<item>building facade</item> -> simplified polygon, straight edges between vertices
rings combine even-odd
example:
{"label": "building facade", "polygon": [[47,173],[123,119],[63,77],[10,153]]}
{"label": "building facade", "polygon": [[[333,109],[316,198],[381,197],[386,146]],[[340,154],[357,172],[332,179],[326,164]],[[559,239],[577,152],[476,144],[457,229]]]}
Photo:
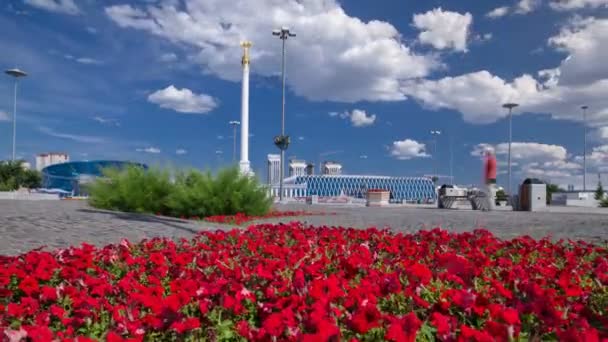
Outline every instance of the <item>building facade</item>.
{"label": "building facade", "polygon": [[41,171],[45,168],[52,165],[68,162],[69,160],[69,155],[65,153],[43,153],[36,156],[36,170]]}
{"label": "building facade", "polygon": [[297,160],[293,159],[295,160],[290,160],[289,165],[289,177],[296,176],[302,176],[306,175],[306,169],[307,165],[305,161],[301,160]]}
{"label": "building facade", "polygon": [[338,175],[342,174],[342,165],[336,162],[328,161],[327,161],[322,164],[322,174],[325,175]]}
{"label": "building facade", "polygon": [[267,159],[267,166],[268,170],[267,175],[267,180],[268,184],[274,184],[279,182],[280,180],[280,172],[281,168],[280,161],[280,155],[278,154],[268,154]]}
{"label": "building facade", "polygon": [[[382,189],[390,191],[390,203],[430,203],[436,201],[437,197],[435,186],[431,179],[426,177],[398,177],[363,175],[317,175],[315,176],[308,176],[290,177],[285,180],[284,190],[284,197],[291,198],[300,198],[314,196],[329,198],[348,197],[358,199],[365,199],[369,189]],[[274,184],[271,188],[271,195],[275,197],[279,195],[279,186]]]}

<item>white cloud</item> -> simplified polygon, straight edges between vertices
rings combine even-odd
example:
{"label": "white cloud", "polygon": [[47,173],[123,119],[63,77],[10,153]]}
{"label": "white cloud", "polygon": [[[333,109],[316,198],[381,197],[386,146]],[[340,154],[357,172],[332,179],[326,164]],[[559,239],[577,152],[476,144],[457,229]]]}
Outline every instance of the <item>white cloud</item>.
{"label": "white cloud", "polygon": [[356,109],[355,108],[350,115],[350,120],[354,127],[364,127],[368,126],[373,125],[376,119],[376,115],[375,114],[367,115],[366,111]]}
{"label": "white cloud", "polygon": [[210,112],[218,106],[217,100],[209,95],[203,94],[195,94],[188,88],[179,89],[172,85],[171,85],[166,88],[156,91],[148,96],[148,101],[158,105],[162,108],[171,109],[181,113],[197,113],[204,114]]}
{"label": "white cloud", "polygon": [[520,0],[516,6],[515,9],[515,13],[520,14],[526,14],[531,12],[537,9],[541,4],[541,0]]}
{"label": "white cloud", "polygon": [[76,62],[83,64],[90,65],[99,65],[103,64],[103,62],[99,60],[93,58],[85,57],[81,57],[76,59]]}
{"label": "white cloud", "polygon": [[11,122],[12,120],[11,115],[8,113],[4,111],[0,110],[0,122]]}
{"label": "white cloud", "polygon": [[605,127],[599,127],[589,132],[588,135],[589,140],[602,143],[608,143],[608,126],[603,126]]}
{"label": "white cloud", "polygon": [[473,123],[491,123],[507,115],[501,104],[513,101],[526,104],[526,109],[550,96],[551,95],[540,92],[538,83],[531,75],[524,75],[509,83],[485,70],[454,77],[448,77],[438,80],[423,80],[404,83],[403,91],[430,109],[455,109],[461,112],[465,121]]}
{"label": "white cloud", "polygon": [[217,139],[219,140],[223,140],[224,138],[224,136],[222,135],[217,135]]}
{"label": "white cloud", "polygon": [[436,8],[423,14],[415,14],[413,17],[413,26],[422,31],[418,34],[418,39],[421,43],[430,45],[437,49],[452,49],[458,51],[467,52],[467,43],[473,18],[470,13],[461,14],[456,12],[444,11],[440,8]]}
{"label": "white cloud", "polygon": [[486,14],[486,17],[494,19],[502,17],[508,14],[509,12],[509,7],[507,6],[501,6],[503,7],[498,7],[494,9]]}
{"label": "white cloud", "polygon": [[298,140],[301,141],[305,140],[305,137],[301,136],[300,137],[299,135]]}
{"label": "white cloud", "polygon": [[92,118],[94,119],[93,120],[101,124],[113,126],[120,126],[120,122],[118,120],[111,118],[105,118],[100,116],[96,116]]}
{"label": "white cloud", "polygon": [[589,8],[608,7],[608,0],[555,0],[550,3],[550,5],[553,9],[562,11],[567,10],[572,10],[584,8]]}
{"label": "white cloud", "polygon": [[80,13],[79,9],[76,5],[74,0],[24,0],[25,3],[31,6],[35,7],[49,11],[54,12],[66,14],[75,15]]}
{"label": "white cloud", "polygon": [[148,147],[146,148],[139,148],[135,150],[138,152],[143,152],[153,154],[157,154],[161,153],[161,150],[159,148],[153,147]]}
{"label": "white cloud", "polygon": [[358,18],[347,15],[337,0],[286,0],[278,2],[274,0],[254,0],[238,2],[238,6],[229,1],[187,0],[179,5],[168,2],[161,6],[136,7],[129,5],[108,6],[105,10],[108,16],[121,27],[138,29],[166,39],[178,46],[187,46],[189,51],[196,50],[197,54],[188,56],[190,60],[202,65],[204,72],[232,81],[241,81],[240,59],[234,57],[243,54],[238,42],[244,39],[251,40],[254,45],[251,51],[252,73],[263,76],[275,76],[279,73],[281,56],[280,41],[269,34],[274,28],[289,24],[298,35],[287,42],[288,57],[287,84],[295,94],[313,100],[330,100],[347,102],[384,100],[391,101],[404,99],[399,86],[402,80],[427,76],[433,70],[441,66],[435,55],[418,55],[405,45],[398,30],[391,23],[375,20],[365,22]]}
{"label": "white cloud", "polygon": [[[512,142],[511,147],[511,154],[512,160],[520,160],[534,162],[547,162],[562,161],[566,159],[567,155],[567,150],[562,146],[545,144],[533,142]],[[483,144],[479,144],[474,147],[471,153],[474,156],[480,156],[484,149],[489,146],[493,147],[497,156],[504,156],[508,155],[508,143],[502,143],[495,145]]]}
{"label": "white cloud", "polygon": [[608,19],[596,19],[592,17],[586,19],[576,18],[567,25],[563,27],[558,35],[552,37],[548,40],[549,44],[564,52],[568,55],[561,63],[559,67],[559,85],[579,85],[595,81],[595,80],[608,78],[608,64],[604,62],[608,59],[608,50],[604,47],[608,45]]}
{"label": "white cloud", "polygon": [[91,34],[97,34],[98,32],[99,31],[95,28],[90,26],[88,27],[86,27],[87,32],[89,32]]}
{"label": "white cloud", "polygon": [[163,62],[168,63],[177,61],[178,60],[178,56],[174,53],[166,53],[162,55],[159,58],[161,62]]}
{"label": "white cloud", "polygon": [[390,149],[390,154],[395,158],[401,160],[409,160],[415,158],[425,158],[430,156],[426,152],[426,148],[425,144],[409,139],[404,139],[406,140],[392,142],[393,143]]}
{"label": "white cloud", "polygon": [[82,135],[70,134],[58,132],[48,127],[41,126],[37,129],[43,133],[53,137],[70,140],[80,143],[100,144],[105,142],[105,139],[100,137],[94,136]]}
{"label": "white cloud", "polygon": [[344,112],[340,113],[336,112],[329,112],[330,117],[338,117],[342,119],[348,119],[354,127],[364,127],[373,125],[376,119],[376,115],[374,114],[368,115],[365,110],[355,109],[351,112]]}
{"label": "white cloud", "polygon": [[187,154],[187,150],[183,149],[177,149],[175,153],[178,155],[183,155]]}

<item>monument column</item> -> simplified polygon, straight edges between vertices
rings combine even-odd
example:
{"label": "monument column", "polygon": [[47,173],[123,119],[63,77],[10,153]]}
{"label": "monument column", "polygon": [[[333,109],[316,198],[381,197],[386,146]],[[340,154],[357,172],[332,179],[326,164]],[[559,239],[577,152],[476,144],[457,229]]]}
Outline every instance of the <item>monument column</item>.
{"label": "monument column", "polygon": [[242,65],[243,69],[242,88],[241,128],[241,157],[239,165],[241,173],[245,175],[253,175],[250,165],[249,156],[249,69],[250,59],[249,54],[249,50],[252,45],[251,41],[244,41],[240,44],[243,49]]}

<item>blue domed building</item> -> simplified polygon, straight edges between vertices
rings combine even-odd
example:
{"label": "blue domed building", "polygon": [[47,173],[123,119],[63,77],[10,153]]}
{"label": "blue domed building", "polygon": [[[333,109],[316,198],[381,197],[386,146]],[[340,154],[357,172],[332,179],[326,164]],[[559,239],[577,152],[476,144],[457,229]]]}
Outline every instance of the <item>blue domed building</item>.
{"label": "blue domed building", "polygon": [[102,175],[102,171],[107,168],[112,168],[121,170],[131,166],[141,167],[147,169],[145,164],[123,161],[97,160],[99,161],[77,161],[55,164],[42,169],[42,187],[48,189],[59,189],[71,193],[75,196],[86,196],[87,194],[82,185],[89,183]]}

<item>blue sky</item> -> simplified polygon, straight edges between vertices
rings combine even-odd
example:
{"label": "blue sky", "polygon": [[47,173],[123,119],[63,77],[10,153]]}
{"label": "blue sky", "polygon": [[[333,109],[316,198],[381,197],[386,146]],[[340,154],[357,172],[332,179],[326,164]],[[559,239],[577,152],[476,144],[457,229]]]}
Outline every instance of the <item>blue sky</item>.
{"label": "blue sky", "polygon": [[[31,161],[37,152],[67,151],[73,159],[115,159],[140,161],[153,164],[215,169],[232,161],[232,131],[227,122],[240,119],[240,40],[253,40],[250,112],[250,156],[254,172],[265,174],[265,155],[277,152],[271,140],[280,130],[280,41],[271,35],[272,28],[288,25],[298,36],[287,42],[287,132],[293,139],[287,155],[315,162],[329,158],[342,162],[346,172],[356,174],[419,175],[431,173],[436,163],[440,174],[449,174],[450,141],[454,157],[454,174],[458,183],[478,183],[481,177],[479,152],[486,143],[495,147],[504,173],[508,124],[501,102],[514,101],[521,104],[513,118],[513,156],[514,180],[533,175],[561,184],[582,184],[583,126],[580,105],[588,104],[588,184],[595,187],[598,172],[608,172],[608,48],[608,0],[425,1],[243,0],[132,0],[7,0],[0,5],[0,67],[18,67],[31,74],[20,83],[18,118],[18,155]],[[12,81],[7,75],[0,83],[0,156],[7,159],[11,150]],[[430,130],[442,130],[435,155]],[[499,183],[507,182],[501,173]]]}

